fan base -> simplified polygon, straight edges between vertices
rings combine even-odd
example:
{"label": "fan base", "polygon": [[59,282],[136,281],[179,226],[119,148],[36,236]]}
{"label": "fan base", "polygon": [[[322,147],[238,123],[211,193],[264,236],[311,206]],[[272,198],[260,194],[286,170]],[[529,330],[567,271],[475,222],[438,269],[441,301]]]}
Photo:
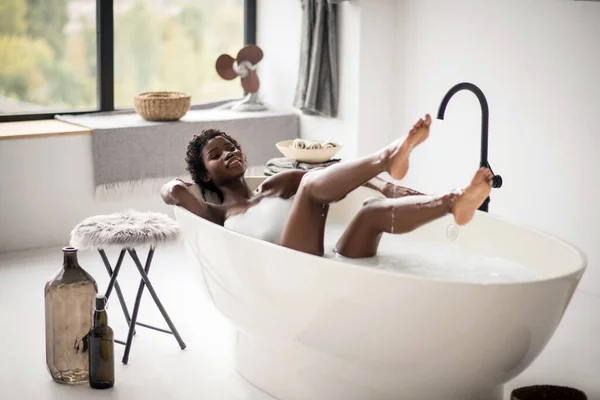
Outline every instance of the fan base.
{"label": "fan base", "polygon": [[234,104],[231,109],[235,111],[262,111],[267,110],[266,106],[261,102],[259,98],[258,93],[251,93],[246,95],[242,100]]}

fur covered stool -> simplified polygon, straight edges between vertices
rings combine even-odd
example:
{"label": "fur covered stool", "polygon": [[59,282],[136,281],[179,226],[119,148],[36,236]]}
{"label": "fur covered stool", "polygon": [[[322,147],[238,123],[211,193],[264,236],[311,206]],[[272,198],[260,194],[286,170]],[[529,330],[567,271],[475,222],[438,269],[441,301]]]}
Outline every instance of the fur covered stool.
{"label": "fur covered stool", "polygon": [[[137,325],[174,335],[182,350],[186,347],[158,297],[149,279],[148,275],[155,249],[159,245],[175,241],[179,238],[179,229],[176,222],[164,214],[152,212],[141,212],[130,210],[125,212],[106,215],[99,215],[88,218],[81,222],[72,230],[70,244],[78,249],[96,249],[99,253],[110,277],[105,296],[108,299],[114,287],[129,327],[127,339],[125,343],[115,340],[115,342],[126,345],[122,362],[127,365],[136,324]],[[131,317],[127,308],[117,277],[126,253],[132,258],[140,274],[141,278]],[[170,330],[166,330],[138,322],[137,318],[144,288],[146,286]],[[116,247],[121,250],[113,271],[104,250],[110,247]],[[136,246],[150,246],[144,266],[142,264],[135,250]]]}

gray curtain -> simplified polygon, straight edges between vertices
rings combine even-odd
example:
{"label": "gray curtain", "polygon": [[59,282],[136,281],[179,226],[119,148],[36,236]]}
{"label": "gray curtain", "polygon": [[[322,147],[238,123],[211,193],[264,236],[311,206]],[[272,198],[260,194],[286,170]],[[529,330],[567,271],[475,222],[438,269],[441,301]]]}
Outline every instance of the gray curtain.
{"label": "gray curtain", "polygon": [[338,77],[336,10],[338,3],[345,0],[301,0],[303,10],[300,67],[294,102],[294,106],[306,114],[333,117],[337,116],[339,86]]}

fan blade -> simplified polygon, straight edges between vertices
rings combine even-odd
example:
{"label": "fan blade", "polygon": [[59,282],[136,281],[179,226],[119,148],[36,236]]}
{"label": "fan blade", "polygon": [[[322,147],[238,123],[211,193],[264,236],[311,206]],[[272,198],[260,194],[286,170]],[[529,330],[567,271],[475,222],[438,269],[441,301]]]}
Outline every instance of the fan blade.
{"label": "fan blade", "polygon": [[242,86],[244,90],[248,93],[256,93],[259,89],[259,79],[255,71],[250,71],[248,75],[246,77],[242,78],[241,79]]}
{"label": "fan blade", "polygon": [[233,67],[234,59],[230,56],[226,54],[221,54],[223,55],[219,56],[216,62],[216,68],[217,72],[222,78],[226,80],[230,80],[234,79],[238,76]]}
{"label": "fan blade", "polygon": [[263,56],[263,52],[258,46],[254,45],[246,45],[238,52],[236,60],[239,64],[243,61],[248,61],[255,65],[262,60]]}

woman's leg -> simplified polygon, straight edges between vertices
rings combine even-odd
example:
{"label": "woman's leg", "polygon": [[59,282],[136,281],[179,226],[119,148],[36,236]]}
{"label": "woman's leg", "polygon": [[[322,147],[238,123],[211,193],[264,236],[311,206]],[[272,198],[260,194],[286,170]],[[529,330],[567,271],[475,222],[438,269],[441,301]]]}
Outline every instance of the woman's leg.
{"label": "woman's leg", "polygon": [[427,114],[425,120],[419,120],[411,130],[406,138],[398,140],[375,154],[355,160],[332,165],[326,168],[309,172],[303,178],[295,197],[294,203],[280,241],[282,246],[317,255],[323,255],[323,243],[325,223],[328,209],[328,204],[342,199],[350,192],[381,173],[386,171],[395,179],[400,179],[404,177],[408,169],[408,159],[412,150],[427,138],[432,118]]}
{"label": "woman's leg", "polygon": [[474,213],[487,197],[491,189],[491,180],[493,175],[489,169],[482,168],[475,175],[470,185],[463,191],[459,191],[439,196],[411,196],[394,199],[383,199],[375,198],[366,202],[363,207],[355,217],[337,243],[336,249],[339,254],[349,258],[373,257],[376,253],[383,232],[397,234],[407,233],[423,225],[449,213],[453,213],[457,224],[464,225],[472,219]]}
{"label": "woman's leg", "polygon": [[335,164],[307,175],[307,179],[310,183],[312,194],[315,200],[326,204],[341,200],[350,192],[383,172],[387,172],[396,180],[403,179],[408,170],[410,154],[414,148],[427,139],[432,118],[427,114],[425,120],[421,119],[415,124],[407,136],[397,140],[385,148],[371,155],[354,160]]}

